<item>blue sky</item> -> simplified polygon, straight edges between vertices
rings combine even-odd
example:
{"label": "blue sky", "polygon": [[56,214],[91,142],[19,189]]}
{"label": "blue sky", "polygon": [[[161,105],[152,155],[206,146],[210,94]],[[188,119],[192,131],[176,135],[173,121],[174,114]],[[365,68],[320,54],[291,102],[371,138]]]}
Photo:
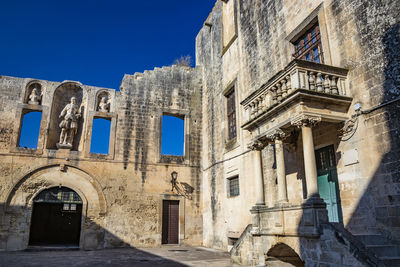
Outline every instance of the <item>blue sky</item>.
{"label": "blue sky", "polygon": [[172,64],[175,59],[185,55],[191,55],[194,61],[195,45],[195,38],[203,23],[214,5],[215,0],[203,0],[199,1],[189,0],[118,1],[89,0],[49,1],[15,0],[17,1],[3,1],[0,10],[0,30],[2,34],[2,40],[0,44],[1,57],[0,66],[0,75],[35,78],[55,81],[76,80],[85,84],[118,89],[124,73],[132,73]]}
{"label": "blue sky", "polygon": [[[217,0],[156,0],[150,1],[68,0],[46,1],[16,0],[14,1],[3,1],[0,10],[0,31],[3,37],[0,43],[1,58],[0,63],[0,75],[28,78],[35,78],[53,81],[74,80],[90,85],[118,89],[125,73],[131,74],[171,64],[179,57],[190,55],[194,65],[195,53],[195,38]],[[25,125],[28,140],[21,140],[21,146],[35,146],[35,138],[31,130],[40,118],[39,114],[35,114],[35,123]],[[181,153],[177,150],[166,154]]]}

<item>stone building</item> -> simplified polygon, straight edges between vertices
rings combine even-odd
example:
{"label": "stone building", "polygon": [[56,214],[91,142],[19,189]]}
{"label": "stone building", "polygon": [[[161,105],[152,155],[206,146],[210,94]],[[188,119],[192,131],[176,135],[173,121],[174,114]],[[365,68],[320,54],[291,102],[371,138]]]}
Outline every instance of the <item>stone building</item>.
{"label": "stone building", "polygon": [[[340,0],[311,0],[299,1],[277,0],[218,0],[196,38],[196,67],[172,66],[124,76],[120,91],[83,85],[75,81],[53,82],[24,78],[0,77],[0,250],[21,250],[33,245],[73,244],[83,249],[94,249],[125,246],[155,246],[172,243],[198,245],[229,250],[235,262],[246,265],[345,266],[400,266],[400,146],[399,139],[400,52],[400,5],[395,1]],[[163,155],[160,150],[162,118],[167,115],[184,120],[184,152],[182,156]],[[41,112],[40,131],[36,149],[27,149],[19,145],[23,117],[32,112]],[[95,119],[110,120],[108,154],[90,153]],[[43,227],[54,231],[49,237]],[[73,222],[69,229],[64,222]]]}
{"label": "stone building", "polygon": [[400,68],[400,6],[398,1],[363,1],[359,0],[317,1],[256,0],[252,1],[223,0],[217,2],[196,39],[196,61],[202,72],[203,102],[203,153],[202,158],[203,180],[203,243],[206,247],[231,248],[232,259],[245,265],[283,265],[282,261],[299,266],[318,266],[399,265],[400,217],[400,168],[399,120]]}
{"label": "stone building", "polygon": [[[197,70],[185,67],[171,66],[140,74],[125,75],[119,91],[83,85],[75,81],[54,82],[6,77],[0,78],[1,98],[1,159],[0,163],[1,183],[1,205],[0,248],[8,250],[25,249],[28,245],[57,244],[75,245],[83,249],[93,249],[124,246],[156,246],[162,243],[181,242],[196,245],[202,244],[202,226],[200,189],[201,177],[200,161],[201,129],[201,85]],[[185,151],[183,156],[160,155],[161,119],[166,113],[184,119],[185,129]],[[41,112],[40,131],[36,150],[18,147],[23,117],[32,112]],[[108,154],[91,153],[92,126],[96,119],[105,119],[110,121]],[[178,221],[171,228],[161,226],[171,216]],[[172,172],[176,179],[173,189],[171,184]],[[71,108],[70,101],[75,101],[75,108]],[[172,212],[163,212],[163,206]],[[35,95],[42,96],[34,102]]]}

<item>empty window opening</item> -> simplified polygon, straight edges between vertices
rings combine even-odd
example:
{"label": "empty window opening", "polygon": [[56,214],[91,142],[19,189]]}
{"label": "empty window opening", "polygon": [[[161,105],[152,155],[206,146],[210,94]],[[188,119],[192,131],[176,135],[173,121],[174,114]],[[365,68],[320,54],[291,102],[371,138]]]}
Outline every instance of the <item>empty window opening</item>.
{"label": "empty window opening", "polygon": [[107,119],[101,118],[96,118],[93,120],[91,141],[90,152],[93,153],[104,154],[108,154],[109,152],[110,133],[111,125],[111,121]]}
{"label": "empty window opening", "polygon": [[163,115],[162,120],[161,148],[161,155],[169,155],[184,156],[184,119],[180,117],[168,115]]}
{"label": "empty window opening", "polygon": [[239,191],[239,177],[237,176],[233,177],[228,179],[228,196],[230,197],[239,196],[240,192]]}
{"label": "empty window opening", "polygon": [[41,122],[42,112],[33,111],[25,114],[22,119],[22,124],[20,133],[19,146],[20,147],[24,148],[37,149],[40,127]]}

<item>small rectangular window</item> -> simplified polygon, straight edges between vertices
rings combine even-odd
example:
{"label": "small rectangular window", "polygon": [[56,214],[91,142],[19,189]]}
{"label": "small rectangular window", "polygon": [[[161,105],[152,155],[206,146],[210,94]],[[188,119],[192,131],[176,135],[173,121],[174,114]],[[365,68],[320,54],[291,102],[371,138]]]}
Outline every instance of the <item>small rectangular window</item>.
{"label": "small rectangular window", "polygon": [[293,42],[295,50],[293,57],[317,63],[323,63],[323,54],[320,34],[318,22],[309,29],[298,39],[294,42]]}
{"label": "small rectangular window", "polygon": [[37,149],[38,142],[41,122],[42,112],[33,111],[25,114],[22,119],[22,124],[19,137],[19,142],[18,146],[23,148],[36,149]]}
{"label": "small rectangular window", "polygon": [[236,177],[229,178],[227,182],[228,182],[228,189],[229,197],[239,196],[238,195],[240,194],[239,187],[239,176],[234,176]]}
{"label": "small rectangular window", "polygon": [[92,133],[91,140],[90,153],[107,154],[109,153],[110,134],[111,132],[111,122],[109,119],[101,118],[94,118],[92,126]]}
{"label": "small rectangular window", "polygon": [[161,155],[165,155],[184,156],[184,119],[182,116],[174,115],[163,115],[162,118],[161,141]]}
{"label": "small rectangular window", "polygon": [[228,139],[230,140],[236,137],[237,136],[236,121],[236,111],[235,94],[235,90],[233,89],[226,95],[227,101],[227,109],[228,129]]}
{"label": "small rectangular window", "polygon": [[236,20],[235,5],[235,1],[233,1],[225,0],[223,4],[222,15],[222,29],[223,53],[227,50],[236,38],[237,34]]}

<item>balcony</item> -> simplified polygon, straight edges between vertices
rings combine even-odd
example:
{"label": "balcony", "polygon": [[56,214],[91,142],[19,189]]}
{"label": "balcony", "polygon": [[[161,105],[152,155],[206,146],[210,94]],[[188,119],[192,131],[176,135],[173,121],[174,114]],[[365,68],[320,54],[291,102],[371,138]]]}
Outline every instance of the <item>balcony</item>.
{"label": "balcony", "polygon": [[335,122],[345,121],[348,117],[347,112],[352,100],[349,94],[347,76],[348,70],[341,68],[295,59],[288,64],[285,69],[279,72],[275,75],[267,82],[259,88],[251,93],[248,97],[241,102],[246,112],[246,120],[241,128],[251,131],[258,129],[259,134],[270,129],[277,127],[287,127],[294,118],[303,115],[310,115],[319,117],[322,121]]}

